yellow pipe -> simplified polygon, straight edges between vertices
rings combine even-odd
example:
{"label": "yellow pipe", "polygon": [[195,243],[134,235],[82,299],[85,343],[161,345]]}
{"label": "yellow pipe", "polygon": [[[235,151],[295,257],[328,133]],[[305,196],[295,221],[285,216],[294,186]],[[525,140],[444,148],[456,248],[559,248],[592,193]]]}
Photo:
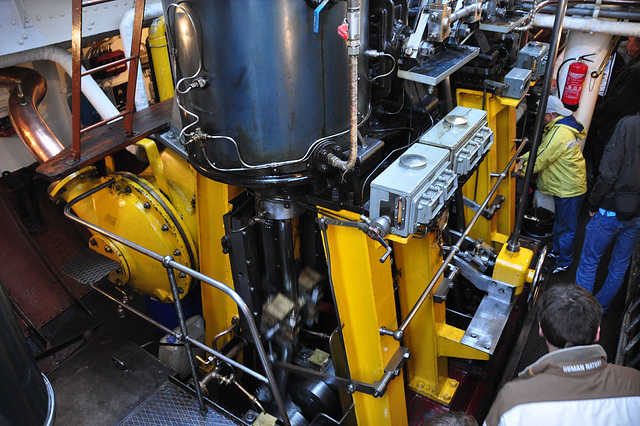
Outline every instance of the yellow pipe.
{"label": "yellow pipe", "polygon": [[149,30],[148,43],[149,43],[158,94],[160,101],[172,98],[174,95],[174,88],[166,36],[166,30],[164,16],[153,21]]}

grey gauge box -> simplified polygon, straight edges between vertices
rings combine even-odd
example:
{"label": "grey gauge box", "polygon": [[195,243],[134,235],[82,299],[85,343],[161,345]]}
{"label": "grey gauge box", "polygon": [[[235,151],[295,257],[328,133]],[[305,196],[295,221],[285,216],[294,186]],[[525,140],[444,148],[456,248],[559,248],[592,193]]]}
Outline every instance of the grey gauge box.
{"label": "grey gauge box", "polygon": [[544,74],[549,50],[549,44],[535,41],[531,41],[521,49],[518,54],[516,68],[530,69],[532,73],[531,80],[536,81]]}
{"label": "grey gauge box", "polygon": [[389,216],[392,225],[391,233],[399,236],[406,237],[416,232],[421,225],[427,224],[438,215],[457,187],[457,176],[450,168],[450,153],[447,149],[415,143],[402,155],[378,176],[371,183],[370,217]]}
{"label": "grey gauge box", "polygon": [[515,99],[521,99],[527,92],[530,85],[532,72],[528,69],[514,68],[505,76],[504,80],[505,88],[502,95],[503,97]]}
{"label": "grey gauge box", "polygon": [[482,157],[490,148],[493,143],[493,132],[488,126],[486,119],[487,115],[486,111],[459,106],[457,106],[442,120],[421,136],[418,142],[422,144],[448,149],[451,163],[450,168],[457,174],[462,176],[466,175],[478,164]]}

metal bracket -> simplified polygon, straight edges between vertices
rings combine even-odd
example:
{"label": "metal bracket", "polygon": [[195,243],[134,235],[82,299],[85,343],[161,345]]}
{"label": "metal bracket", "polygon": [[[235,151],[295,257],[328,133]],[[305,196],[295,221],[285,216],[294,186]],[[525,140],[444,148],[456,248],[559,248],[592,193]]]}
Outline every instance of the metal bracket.
{"label": "metal bracket", "polygon": [[[499,194],[497,194],[494,199],[491,203],[487,208],[483,209],[481,214],[486,220],[491,220],[495,214],[495,212],[501,208],[501,204],[505,201],[505,197]],[[479,210],[480,205],[474,201],[466,197],[463,197],[463,201],[465,206],[476,212]]]}
{"label": "metal bracket", "polygon": [[453,281],[459,272],[459,268],[451,264],[447,265],[451,271],[449,275],[442,280],[439,286],[433,295],[433,300],[437,303],[442,303],[446,301],[448,293],[453,287]]}

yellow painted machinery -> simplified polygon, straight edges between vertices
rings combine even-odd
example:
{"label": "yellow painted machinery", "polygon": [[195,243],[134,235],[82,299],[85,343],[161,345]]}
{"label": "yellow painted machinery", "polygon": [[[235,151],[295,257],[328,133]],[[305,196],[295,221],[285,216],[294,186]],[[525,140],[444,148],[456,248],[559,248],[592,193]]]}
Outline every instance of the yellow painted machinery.
{"label": "yellow painted machinery", "polygon": [[[517,110],[532,105],[551,81],[537,84],[550,45],[525,48],[531,15],[517,9],[514,1],[503,9],[493,3],[392,1],[246,0],[204,1],[163,2],[164,20],[155,21],[148,35],[158,89],[167,120],[154,129],[152,140],[129,134],[148,167],[139,173],[119,169],[110,155],[103,162],[75,170],[51,185],[48,193],[55,203],[64,203],[67,216],[91,229],[90,249],[101,255],[104,274],[113,284],[177,306],[181,333],[160,327],[187,347],[193,386],[203,410],[205,393],[231,413],[252,424],[329,424],[394,425],[421,424],[426,417],[443,410],[466,410],[481,419],[500,378],[496,371],[505,363],[530,295],[535,292],[545,254],[540,241],[521,237],[516,205],[524,192],[520,210],[527,204],[527,190],[516,191],[517,160],[527,142],[515,132],[531,119]],[[205,327],[205,344],[190,338],[180,300],[199,282]],[[194,345],[208,353],[197,360],[190,354]],[[152,112],[138,114],[152,121]]]}

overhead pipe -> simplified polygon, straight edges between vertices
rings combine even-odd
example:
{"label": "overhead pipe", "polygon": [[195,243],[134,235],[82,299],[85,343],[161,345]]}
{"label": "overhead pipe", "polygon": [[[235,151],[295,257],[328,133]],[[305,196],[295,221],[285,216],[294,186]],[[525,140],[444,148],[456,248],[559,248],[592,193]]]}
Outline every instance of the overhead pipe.
{"label": "overhead pipe", "polygon": [[8,103],[9,117],[16,132],[37,160],[42,163],[53,157],[65,148],[45,122],[37,107],[45,96],[47,88],[45,79],[37,72],[31,69],[18,67],[11,67],[0,70],[0,85],[12,87]]}
{"label": "overhead pipe", "polygon": [[[131,8],[124,13],[120,22],[119,29],[125,57],[131,56],[131,47],[133,35],[135,8]],[[135,92],[135,105],[137,112],[149,107],[140,61],[138,61],[138,69]],[[163,16],[163,8],[161,2],[145,4],[143,19],[154,19]]]}
{"label": "overhead pipe", "polygon": [[516,215],[516,220],[513,231],[507,243],[507,250],[512,253],[520,251],[519,239],[525,213],[529,199],[529,189],[531,185],[533,177],[533,172],[538,151],[542,136],[546,106],[550,92],[553,75],[553,71],[557,56],[566,12],[568,4],[568,0],[559,0],[555,16],[546,69],[544,78],[531,140],[532,142],[529,159],[529,163],[526,170],[523,193],[521,197]]}
{"label": "overhead pipe", "polygon": [[347,47],[349,58],[350,111],[350,153],[348,161],[345,161],[332,154],[327,155],[327,160],[330,165],[345,171],[349,171],[354,167],[357,157],[358,127],[358,56],[360,52],[361,41],[360,36],[360,0],[347,0],[347,14],[348,32]]}
{"label": "overhead pipe", "polygon": [[[564,29],[572,30],[576,30],[588,33],[592,32],[597,33],[630,37],[640,37],[640,23],[632,22],[625,22],[610,20],[606,20],[590,18],[580,18],[568,16],[564,18]],[[538,13],[534,19],[534,26],[545,28],[553,28],[555,19],[554,16]]]}
{"label": "overhead pipe", "polygon": [[[23,64],[29,62],[45,60],[54,62],[62,67],[70,77],[72,74],[72,57],[71,53],[59,47],[53,46],[48,46],[7,55],[0,56],[0,68],[4,68]],[[116,116],[120,113],[104,92],[91,76],[88,75],[81,78],[82,86],[82,92],[103,120]]]}

